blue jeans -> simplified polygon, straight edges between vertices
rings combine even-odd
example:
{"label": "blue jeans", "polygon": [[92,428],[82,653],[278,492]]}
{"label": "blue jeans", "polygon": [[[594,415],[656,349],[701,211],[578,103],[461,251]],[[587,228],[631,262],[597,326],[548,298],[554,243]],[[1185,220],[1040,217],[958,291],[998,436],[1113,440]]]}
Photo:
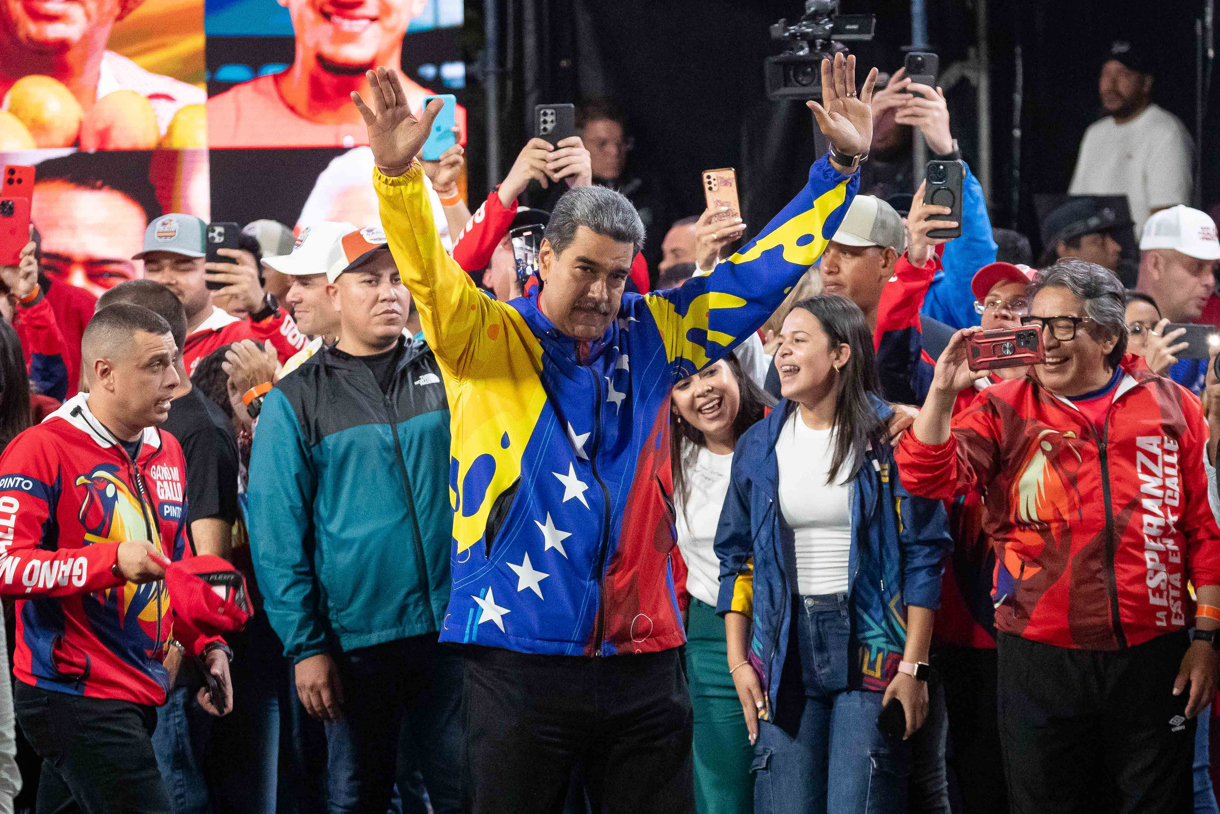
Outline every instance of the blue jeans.
{"label": "blue jeans", "polygon": [[151,738],[159,770],[175,814],[211,814],[212,809],[205,769],[212,722],[211,716],[199,706],[194,696],[194,691],[183,687],[171,691],[164,706],[157,709],[157,724]]}
{"label": "blue jeans", "polygon": [[850,607],[845,595],[801,597],[794,602],[790,641],[771,721],[761,721],[754,761],[756,814],[890,814],[906,810],[910,752],[907,743],[883,735],[875,725],[882,708],[882,692],[849,689],[849,676],[858,668],[850,649]]}
{"label": "blue jeans", "polygon": [[389,810],[397,777],[397,755],[402,726],[408,727],[434,814],[459,814],[462,810],[463,731],[460,710],[464,666],[459,653],[450,646],[439,644],[435,633],[336,654],[335,658],[343,688],[344,703],[339,721],[325,724],[328,745],[329,811],[333,814],[378,814]]}

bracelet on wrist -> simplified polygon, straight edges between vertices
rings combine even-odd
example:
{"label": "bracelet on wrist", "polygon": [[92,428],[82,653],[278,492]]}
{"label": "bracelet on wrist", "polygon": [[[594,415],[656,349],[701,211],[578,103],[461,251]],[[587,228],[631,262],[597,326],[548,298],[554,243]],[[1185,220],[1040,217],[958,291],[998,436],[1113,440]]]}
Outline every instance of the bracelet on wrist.
{"label": "bracelet on wrist", "polygon": [[1220,621],[1220,607],[1199,603],[1196,607],[1196,619],[1205,618]]}
{"label": "bracelet on wrist", "polygon": [[452,195],[443,195],[438,192],[438,196],[443,207],[448,207],[457,205],[463,201],[460,192],[455,190]]}
{"label": "bracelet on wrist", "polygon": [[730,676],[732,676],[736,671],[745,666],[749,666],[749,661],[745,660],[730,669]]}
{"label": "bracelet on wrist", "polygon": [[273,386],[271,382],[264,382],[248,389],[243,395],[242,400],[243,404],[248,407],[253,400],[264,396],[271,390]]}
{"label": "bracelet on wrist", "polygon": [[40,286],[36,284],[30,293],[29,293],[23,297],[18,298],[18,303],[23,306],[29,306],[35,304],[40,298],[42,293]]}

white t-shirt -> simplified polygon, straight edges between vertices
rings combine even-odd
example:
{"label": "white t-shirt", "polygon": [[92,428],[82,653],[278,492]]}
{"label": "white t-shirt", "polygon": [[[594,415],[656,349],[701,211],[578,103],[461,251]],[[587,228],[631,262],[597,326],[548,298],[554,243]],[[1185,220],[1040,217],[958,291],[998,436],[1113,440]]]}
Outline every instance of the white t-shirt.
{"label": "white t-shirt", "polygon": [[691,596],[714,607],[718,600],[720,563],[713,547],[720,514],[730,482],[732,454],[715,454],[703,446],[698,452],[694,465],[686,472],[690,493],[684,504],[676,501],[676,515],[677,545],[688,568],[687,589]]}
{"label": "white t-shirt", "polygon": [[776,443],[779,477],[779,503],[785,519],[795,534],[796,590],[801,596],[846,593],[849,585],[849,561],[852,531],[850,503],[850,484],[845,477],[851,469],[850,460],[841,465],[836,484],[827,484],[833,452],[834,431],[810,429],[801,418],[799,407],[794,410],[784,426]]}
{"label": "white t-shirt", "polygon": [[1088,128],[1081,143],[1077,162],[1069,190],[1072,195],[1127,195],[1137,238],[1152,210],[1179,204],[1190,205],[1192,200],[1192,141],[1187,129],[1177,117],[1155,104],[1150,104],[1138,117],[1124,124],[1117,124],[1112,115],[1101,119]]}

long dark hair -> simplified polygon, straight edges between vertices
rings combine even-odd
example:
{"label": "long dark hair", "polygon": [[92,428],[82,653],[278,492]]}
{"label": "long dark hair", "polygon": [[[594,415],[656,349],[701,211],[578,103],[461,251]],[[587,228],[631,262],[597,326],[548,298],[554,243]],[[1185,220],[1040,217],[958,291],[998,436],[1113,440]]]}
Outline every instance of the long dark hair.
{"label": "long dark hair", "polygon": [[21,344],[14,328],[6,320],[0,320],[0,449],[4,448],[21,432],[31,426],[30,387]]}
{"label": "long dark hair", "polygon": [[833,346],[847,344],[851,349],[849,360],[838,373],[842,380],[835,404],[834,430],[834,451],[829,470],[828,484],[839,480],[840,470],[850,458],[852,468],[846,479],[854,478],[864,459],[864,453],[870,445],[881,445],[886,439],[885,425],[878,417],[869,396],[880,398],[880,388],[872,337],[861,310],[854,302],[840,295],[820,295],[796,302],[793,307],[806,310],[818,320]]}
{"label": "long dark hair", "polygon": [[[687,474],[695,462],[699,449],[706,446],[706,440],[703,433],[681,418],[676,408],[671,405],[670,420],[670,444],[675,506],[684,506],[690,495],[690,485]],[[774,400],[745,374],[739,361],[732,352],[724,358],[739,387],[739,408],[732,427],[734,439],[739,439],[748,428],[764,417],[766,410],[774,404]]]}

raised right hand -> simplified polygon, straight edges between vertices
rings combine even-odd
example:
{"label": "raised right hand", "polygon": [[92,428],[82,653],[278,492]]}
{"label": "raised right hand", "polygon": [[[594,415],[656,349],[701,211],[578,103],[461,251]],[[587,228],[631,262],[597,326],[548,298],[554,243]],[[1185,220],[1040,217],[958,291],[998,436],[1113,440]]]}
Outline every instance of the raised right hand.
{"label": "raised right hand", "polygon": [[353,91],[351,97],[362,116],[368,130],[369,142],[377,166],[386,176],[395,176],[403,174],[420,151],[430,132],[433,122],[443,106],[443,101],[435,99],[427,105],[420,119],[416,119],[411,113],[404,88],[396,71],[381,66],[375,71],[369,70],[366,75],[370,90],[370,99],[367,104],[358,92]]}
{"label": "raised right hand", "polygon": [[343,700],[343,690],[337,667],[329,654],[323,653],[302,660],[295,665],[295,681],[300,701],[309,715],[317,720],[325,722],[335,722],[340,717]]}
{"label": "raised right hand", "polygon": [[971,371],[968,365],[968,359],[966,337],[983,330],[980,326],[962,329],[955,333],[936,362],[931,388],[944,394],[955,396],[960,391],[973,385],[975,381],[984,378],[989,374],[987,370]]}
{"label": "raised right hand", "polygon": [[1189,347],[1189,343],[1183,342],[1179,343],[1175,341],[1187,332],[1185,328],[1178,328],[1166,334],[1165,329],[1170,323],[1168,319],[1161,319],[1153,329],[1149,331],[1143,354],[1148,367],[1155,373],[1159,375],[1165,375],[1169,369],[1179,361],[1176,354]]}
{"label": "raised right hand", "polygon": [[746,665],[735,671],[732,676],[739,699],[741,703],[751,745],[757,742],[759,714],[767,709],[765,698],[758,676],[752,666]]}
{"label": "raised right hand", "polygon": [[746,228],[740,217],[729,217],[729,207],[719,207],[715,209],[709,208],[704,211],[695,225],[696,239],[696,248],[695,255],[697,268],[703,271],[710,271],[726,254],[729,247],[742,236]]}
{"label": "raised right hand", "polygon": [[166,571],[153,557],[157,552],[153,544],[147,541],[124,541],[119,544],[117,555],[117,562],[119,569],[127,581],[138,584],[155,581],[164,577]]}
{"label": "raised right hand", "polygon": [[544,189],[548,188],[551,179],[547,171],[548,160],[554,149],[550,143],[540,138],[531,138],[520,152],[508,174],[500,185],[498,193],[501,203],[508,208],[516,198],[525,191],[531,179],[537,181]]}
{"label": "raised right hand", "polygon": [[937,216],[951,214],[952,208],[924,203],[924,199],[926,184],[926,180],[920,186],[913,197],[907,220],[907,225],[910,236],[910,244],[907,250],[908,263],[920,269],[926,265],[933,246],[948,242],[951,238],[935,238],[927,236],[929,231],[937,229],[953,229],[959,224],[955,221],[937,220]]}

